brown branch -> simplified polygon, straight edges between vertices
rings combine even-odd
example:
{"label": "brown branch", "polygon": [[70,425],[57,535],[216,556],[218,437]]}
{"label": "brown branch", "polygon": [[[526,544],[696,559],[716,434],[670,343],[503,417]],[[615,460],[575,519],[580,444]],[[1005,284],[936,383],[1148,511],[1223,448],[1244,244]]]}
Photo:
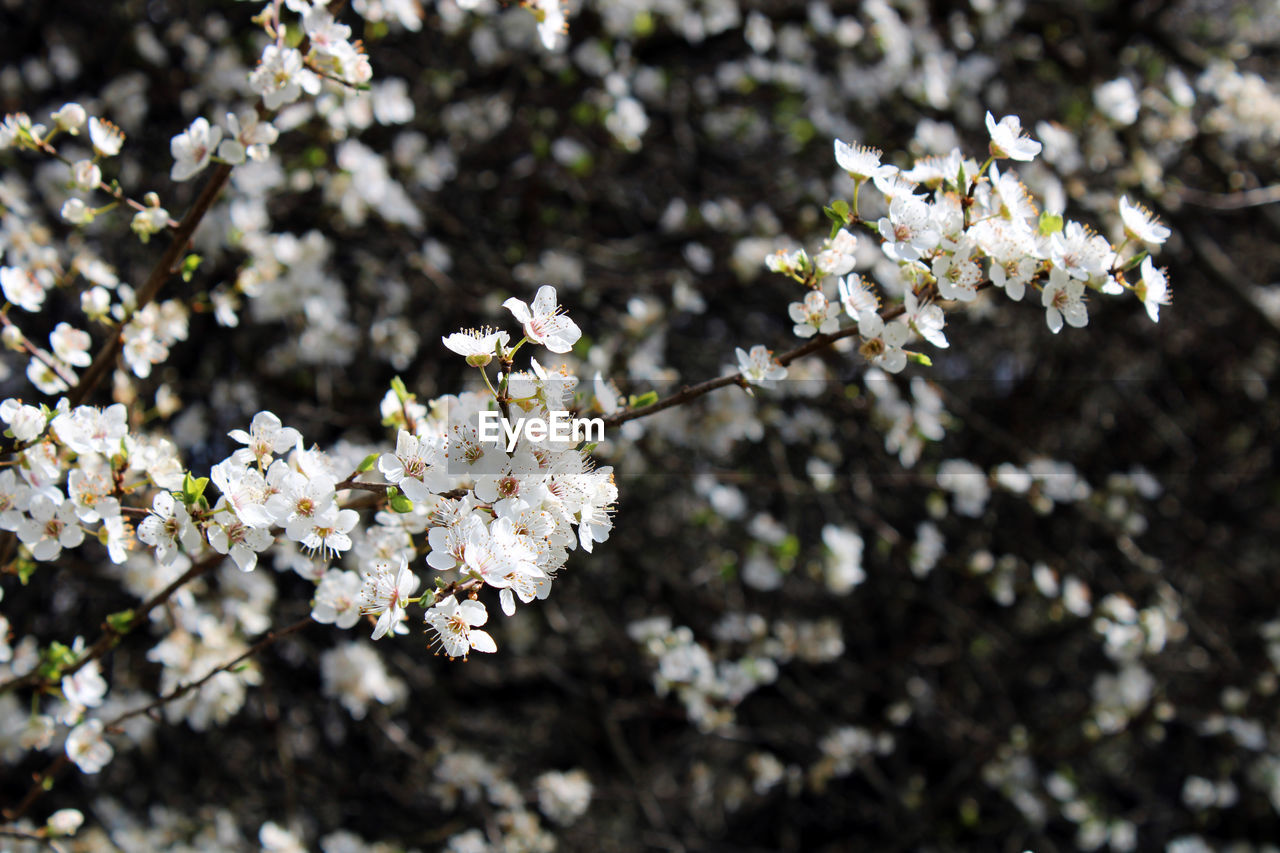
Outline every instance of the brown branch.
{"label": "brown branch", "polygon": [[[124,713],[104,725],[104,731],[116,734],[121,733],[120,725],[131,718],[149,713],[178,698],[202,686],[218,674],[229,670],[273,643],[308,626],[313,620],[308,616],[293,625],[278,631],[270,631],[244,652],[212,670],[198,680],[180,685],[149,704]],[[9,821],[17,821],[52,785],[53,781],[71,762],[65,753],[56,759],[35,777],[35,782],[16,806],[3,812]]]}
{"label": "brown branch", "polygon": [[[693,386],[686,386],[671,396],[645,406],[613,414],[603,419],[605,427],[612,427],[683,404],[720,388],[743,383],[741,372],[735,372],[708,380]],[[859,334],[856,325],[833,333],[817,335],[800,346],[777,357],[774,361],[785,367],[796,360],[829,347],[838,341]],[[881,315],[887,322],[905,313],[905,307],[899,304],[886,309]]]}
{"label": "brown branch", "polygon": [[[227,163],[216,166],[195,202],[174,232],[169,246],[153,268],[137,294],[136,310],[142,309],[154,299],[162,287],[175,272],[180,258],[186,250],[192,235],[226,185],[233,167]],[[121,336],[124,320],[115,326],[82,379],[67,395],[72,405],[80,405],[108,373],[122,345]]]}
{"label": "brown branch", "polygon": [[43,835],[44,829],[34,832],[30,832],[14,828],[0,828],[0,837],[8,837],[22,840],[31,843],[46,845],[56,853],[60,853],[65,849],[56,840]]}
{"label": "brown branch", "polygon": [[1235,210],[1280,202],[1280,185],[1267,186],[1231,193],[1214,193],[1187,187],[1177,188],[1176,192],[1187,202],[1196,206],[1220,210]]}
{"label": "brown branch", "polygon": [[43,793],[47,790],[45,786],[71,762],[65,752],[48,765],[45,770],[35,776],[35,783],[14,808],[4,810],[5,818],[11,821],[17,821]]}
{"label": "brown branch", "polygon": [[180,685],[169,692],[148,704],[124,713],[104,725],[105,731],[112,733],[122,733],[120,726],[126,721],[135,717],[150,713],[202,686],[218,674],[228,671],[277,641],[301,630],[313,623],[313,618],[309,615],[280,631],[269,631],[260,639],[241,654],[210,671],[199,679]]}
{"label": "brown branch", "polygon": [[[109,623],[104,623],[99,637],[74,664],[60,672],[60,676],[73,675],[91,662],[100,658],[117,645],[119,641],[147,618],[151,612],[165,603],[184,585],[207,572],[224,560],[226,555],[214,554],[194,564],[184,573],[133,611],[133,617],[127,630],[120,631]],[[46,682],[37,669],[27,675],[10,679],[0,684],[0,694],[13,690]]]}

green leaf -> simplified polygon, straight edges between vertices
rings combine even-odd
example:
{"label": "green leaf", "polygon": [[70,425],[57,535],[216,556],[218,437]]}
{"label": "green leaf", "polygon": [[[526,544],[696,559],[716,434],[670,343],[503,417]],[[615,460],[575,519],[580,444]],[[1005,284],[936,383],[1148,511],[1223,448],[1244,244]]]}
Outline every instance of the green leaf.
{"label": "green leaf", "polygon": [[135,615],[134,610],[131,609],[109,614],[106,618],[106,622],[111,629],[120,634],[127,634],[131,629],[135,619]]}
{"label": "green leaf", "polygon": [[19,557],[16,561],[16,569],[21,584],[25,586],[36,571],[37,563],[33,560],[23,557]]}
{"label": "green leaf", "polygon": [[908,361],[928,367],[934,366],[931,360],[926,354],[910,351],[906,351]]}
{"label": "green leaf", "polygon": [[584,455],[588,455],[594,451],[598,445],[598,442],[593,442],[583,446],[580,450]]}
{"label": "green leaf", "polygon": [[1148,251],[1144,249],[1124,264],[1121,271],[1129,271],[1139,266],[1148,255]]}
{"label": "green leaf", "polygon": [[409,513],[414,510],[414,505],[413,501],[403,495],[396,495],[390,499],[390,506],[393,511],[402,514]]}
{"label": "green leaf", "polygon": [[181,499],[186,505],[191,506],[197,504],[209,482],[209,478],[205,477],[198,478],[194,478],[188,471],[184,476],[183,484],[181,494]]}
{"label": "green leaf", "polygon": [[651,390],[640,395],[631,395],[628,402],[628,408],[639,408],[647,406],[657,402],[659,398],[658,392]]}
{"label": "green leaf", "polygon": [[183,260],[181,266],[181,276],[184,282],[190,282],[194,274],[203,260],[202,256],[193,253],[186,256]]}
{"label": "green leaf", "polygon": [[1062,216],[1046,212],[1041,214],[1039,222],[1038,230],[1041,235],[1047,236],[1063,231],[1063,218]]}
{"label": "green leaf", "polygon": [[847,220],[849,212],[849,204],[842,199],[837,199],[832,202],[830,209]]}
{"label": "green leaf", "polygon": [[372,470],[381,454],[373,453],[365,457],[359,465],[357,469],[357,473],[364,473]]}
{"label": "green leaf", "polygon": [[408,391],[403,381],[398,375],[391,379],[390,387],[396,395],[399,401],[403,404],[411,396]]}

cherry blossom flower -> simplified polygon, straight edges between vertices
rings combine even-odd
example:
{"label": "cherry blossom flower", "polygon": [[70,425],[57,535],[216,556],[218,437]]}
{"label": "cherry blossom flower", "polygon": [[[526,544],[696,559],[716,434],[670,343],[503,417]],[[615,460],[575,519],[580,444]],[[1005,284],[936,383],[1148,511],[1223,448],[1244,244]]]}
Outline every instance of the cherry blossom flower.
{"label": "cherry blossom flower", "polygon": [[787,275],[802,274],[810,262],[808,255],[802,247],[793,251],[779,250],[767,256],[765,260],[766,267],[771,271]]}
{"label": "cherry blossom flower", "polygon": [[46,290],[35,278],[20,267],[0,267],[0,286],[6,300],[29,312],[39,312],[43,306]]}
{"label": "cherry blossom flower", "polygon": [[170,145],[171,154],[175,160],[170,175],[172,181],[186,181],[205,168],[208,164],[222,137],[223,131],[217,126],[212,127],[204,117],[197,117],[183,133],[172,138]]}
{"label": "cherry blossom flower", "polygon": [[547,50],[555,50],[563,40],[568,31],[568,24],[563,0],[522,0],[522,4],[532,12],[537,23],[536,28],[543,45]]}
{"label": "cherry blossom flower", "polygon": [[838,294],[845,311],[850,318],[856,321],[864,312],[877,310],[879,306],[879,300],[871,286],[860,276],[856,274],[851,274],[838,281]]}
{"label": "cherry blossom flower", "polygon": [[496,331],[488,326],[478,330],[473,329],[460,331],[443,338],[442,342],[446,348],[465,357],[469,366],[476,367],[483,367],[490,363],[496,352],[507,347],[510,337],[506,331]]}
{"label": "cherry blossom flower", "polygon": [[72,135],[77,135],[86,123],[87,115],[85,110],[79,103],[69,102],[51,115],[56,127]]}
{"label": "cherry blossom flower", "polygon": [[749,353],[741,348],[736,348],[736,354],[742,378],[749,383],[763,387],[770,387],[777,381],[785,378],[787,372],[786,368],[774,361],[771,351],[762,345],[754,345]]}
{"label": "cherry blossom flower", "polygon": [[248,432],[239,429],[230,431],[227,435],[234,440],[249,447],[237,450],[230,458],[238,464],[246,464],[253,459],[261,468],[272,454],[282,454],[300,445],[302,437],[299,431],[291,427],[284,427],[280,419],[271,411],[259,411],[253,418]]}
{"label": "cherry blossom flower", "polygon": [[532,306],[514,297],[507,299],[503,304],[523,326],[525,337],[555,353],[568,353],[581,336],[581,331],[574,321],[560,313],[561,309],[556,304],[556,289],[548,284],[539,288]]}
{"label": "cherry blossom flower", "polygon": [[899,319],[886,324],[879,314],[873,311],[867,311],[858,318],[858,329],[863,342],[859,349],[860,353],[871,362],[887,372],[897,373],[904,369],[907,359],[902,347],[906,342],[910,334],[906,321]]}
{"label": "cherry blossom flower", "polygon": [[17,530],[18,539],[31,550],[32,557],[39,561],[50,561],[56,559],[64,548],[75,548],[84,540],[84,532],[76,515],[76,507],[72,502],[66,501],[57,487],[47,487],[36,492],[31,499],[28,509],[29,517],[20,523]]}
{"label": "cherry blossom flower", "polygon": [[966,240],[951,253],[942,254],[935,258],[932,265],[932,272],[937,281],[939,295],[944,299],[969,302],[977,298],[978,286],[983,280],[982,268],[973,256],[974,246]]}
{"label": "cherry blossom flower", "polygon": [[939,348],[948,348],[949,344],[943,331],[945,324],[945,315],[941,307],[931,302],[921,302],[913,290],[908,289],[904,294],[904,316],[911,328],[915,330],[920,337]]}
{"label": "cherry blossom flower", "polygon": [[1021,135],[1022,129],[1019,117],[1015,115],[1006,116],[997,123],[989,110],[984,119],[991,138],[989,149],[992,156],[999,158],[1008,158],[1021,161],[1033,161],[1042,149],[1041,143]]}
{"label": "cherry blossom flower", "polygon": [[830,303],[821,291],[813,290],[806,294],[803,302],[790,303],[788,310],[789,315],[795,324],[793,331],[798,336],[807,338],[819,333],[828,334],[838,330],[839,304]]}
{"label": "cherry blossom flower", "polygon": [[67,323],[61,321],[50,334],[50,345],[54,355],[67,364],[76,367],[86,367],[90,365],[92,360],[88,350],[92,344],[92,338],[88,333],[73,327]]}
{"label": "cherry blossom flower", "polygon": [[263,97],[264,106],[269,110],[275,110],[287,103],[291,103],[299,98],[304,91],[311,95],[318,94],[322,85],[320,79],[315,73],[304,67],[302,55],[297,49],[270,44],[265,47],[258,66],[250,75],[249,81],[252,89]]}
{"label": "cherry blossom flower", "polygon": [[373,571],[365,575],[360,593],[360,610],[362,614],[378,616],[371,639],[378,640],[403,620],[404,609],[419,585],[419,578],[409,570],[406,559],[401,556],[398,567],[393,574],[391,561],[379,561],[375,563]]}
{"label": "cherry blossom flower", "polygon": [[340,629],[348,629],[355,625],[361,614],[361,601],[360,594],[362,586],[361,578],[355,572],[329,569],[321,579],[317,586],[311,612],[312,618],[323,624],[333,624]]}
{"label": "cherry blossom flower", "polygon": [[1136,287],[1136,293],[1143,303],[1152,322],[1159,322],[1159,306],[1171,304],[1171,294],[1166,274],[1155,267],[1150,257],[1144,258],[1141,267],[1141,278]]}
{"label": "cherry blossom flower", "polygon": [[271,122],[261,120],[254,111],[245,111],[239,118],[233,113],[227,113],[228,138],[224,139],[217,147],[217,156],[228,163],[235,164],[243,164],[247,158],[256,161],[264,161],[270,153],[269,147],[278,140],[278,131]]}
{"label": "cherry blossom flower", "polygon": [[1052,235],[1049,244],[1049,256],[1055,267],[1059,268],[1075,279],[1085,281],[1092,277],[1104,274],[1114,261],[1115,254],[1106,238],[1096,234],[1078,222],[1070,221],[1065,224],[1063,230]]}
{"label": "cherry blossom flower", "polygon": [[854,268],[857,239],[852,233],[845,229],[840,229],[832,239],[828,241],[825,249],[817,254],[814,260],[815,266],[820,273],[831,275],[843,275],[848,273]]}
{"label": "cherry blossom flower", "polygon": [[43,432],[47,423],[47,418],[40,408],[23,403],[18,399],[6,399],[0,405],[0,419],[9,425],[15,440],[22,443],[28,443],[39,437]]}
{"label": "cherry blossom flower", "polygon": [[1042,304],[1046,311],[1046,322],[1050,330],[1056,334],[1062,330],[1064,321],[1073,327],[1080,328],[1086,326],[1088,321],[1087,310],[1083,301],[1084,283],[1069,277],[1056,267],[1050,274],[1050,278],[1042,292]]}
{"label": "cherry blossom flower", "polygon": [[359,514],[353,509],[340,509],[334,504],[310,519],[304,535],[298,541],[301,546],[313,552],[318,551],[325,557],[335,556],[352,548],[352,541],[349,534],[359,520]]}
{"label": "cherry blossom flower", "polygon": [[496,644],[488,633],[477,628],[486,623],[488,617],[486,609],[481,602],[469,599],[459,603],[455,596],[450,596],[437,603],[426,615],[426,621],[435,631],[442,651],[450,658],[466,657],[471,649],[487,653],[497,652]]}
{"label": "cherry blossom flower", "polygon": [[1163,244],[1171,234],[1170,228],[1160,224],[1159,220],[1148,210],[1143,206],[1129,203],[1127,196],[1122,196],[1119,202],[1119,208],[1124,227],[1125,235],[1131,239],[1150,244]]}
{"label": "cherry blossom flower", "polygon": [[[229,555],[242,572],[249,572],[255,570],[257,563],[257,555],[271,546],[276,541],[268,529],[257,527],[250,527],[234,516],[227,518],[226,513],[220,514],[215,510],[215,521],[207,527],[208,540],[211,547],[220,554]],[[219,507],[224,506],[224,499],[220,499]]]}
{"label": "cherry blossom flower", "polygon": [[856,181],[862,182],[890,173],[894,167],[881,165],[882,152],[878,149],[857,144],[851,144],[836,138],[834,142],[834,154],[837,164]]}
{"label": "cherry blossom flower", "polygon": [[879,219],[877,228],[884,242],[881,250],[893,261],[911,261],[919,259],[923,253],[932,250],[938,245],[941,235],[930,215],[930,207],[926,202],[908,197],[897,197],[890,204],[889,216]]}
{"label": "cherry blossom flower", "polygon": [[114,751],[104,736],[104,723],[98,719],[91,719],[77,725],[67,737],[65,749],[67,755],[84,774],[97,774],[113,759]]}
{"label": "cherry blossom flower", "polygon": [[98,154],[105,157],[115,156],[120,152],[125,136],[121,130],[109,121],[95,117],[89,119],[89,134],[93,147]]}

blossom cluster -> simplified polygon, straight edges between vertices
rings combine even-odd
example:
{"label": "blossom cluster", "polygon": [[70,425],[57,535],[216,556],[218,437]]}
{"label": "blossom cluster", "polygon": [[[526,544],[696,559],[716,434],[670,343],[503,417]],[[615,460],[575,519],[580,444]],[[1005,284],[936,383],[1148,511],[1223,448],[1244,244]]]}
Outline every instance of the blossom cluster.
{"label": "blossom cluster", "polygon": [[[1042,152],[1042,144],[1024,134],[1019,117],[1007,116],[998,121],[988,111],[989,156],[980,164],[954,147],[948,154],[925,157],[906,168],[883,163],[880,150],[835,139],[835,161],[854,183],[852,202],[837,199],[826,211],[833,222],[831,234],[813,256],[803,248],[777,251],[765,260],[769,270],[786,275],[806,288],[805,298],[787,307],[797,337],[841,334],[841,309],[859,338],[858,352],[872,365],[888,373],[900,373],[910,360],[930,365],[929,356],[907,348],[916,339],[947,349],[945,309],[976,301],[984,289],[995,287],[1016,303],[1023,300],[1029,288],[1038,293],[1047,326],[1055,335],[1066,325],[1078,328],[1088,325],[1087,290],[1111,295],[1134,292],[1154,322],[1171,297],[1166,274],[1154,265],[1148,252],[1165,242],[1171,232],[1146,209],[1122,196],[1117,204],[1125,238],[1116,246],[1084,224],[1044,211],[1011,169],[1001,171],[1000,160],[1031,162]],[[743,382],[765,386],[785,376],[785,367],[773,361],[765,347],[756,346],[750,354],[737,350]],[[859,252],[858,227],[877,240],[883,260],[876,268],[879,285],[854,270],[870,260]],[[875,220],[864,218],[860,205],[871,203],[862,191],[869,186],[879,192],[886,213]]]}

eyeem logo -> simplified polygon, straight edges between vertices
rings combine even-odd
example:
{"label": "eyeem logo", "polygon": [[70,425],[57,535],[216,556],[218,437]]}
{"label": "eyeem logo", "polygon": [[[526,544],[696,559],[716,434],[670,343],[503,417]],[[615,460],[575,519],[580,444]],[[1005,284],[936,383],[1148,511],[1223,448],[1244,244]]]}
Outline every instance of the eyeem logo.
{"label": "eyeem logo", "polygon": [[574,418],[569,411],[552,411],[548,420],[541,417],[521,417],[513,422],[505,418],[498,411],[480,411],[478,415],[477,433],[480,442],[500,442],[505,435],[506,443],[505,448],[508,453],[513,452],[521,434],[530,442],[537,443],[547,441],[567,442],[602,441],[604,436],[604,422],[602,418]]}

